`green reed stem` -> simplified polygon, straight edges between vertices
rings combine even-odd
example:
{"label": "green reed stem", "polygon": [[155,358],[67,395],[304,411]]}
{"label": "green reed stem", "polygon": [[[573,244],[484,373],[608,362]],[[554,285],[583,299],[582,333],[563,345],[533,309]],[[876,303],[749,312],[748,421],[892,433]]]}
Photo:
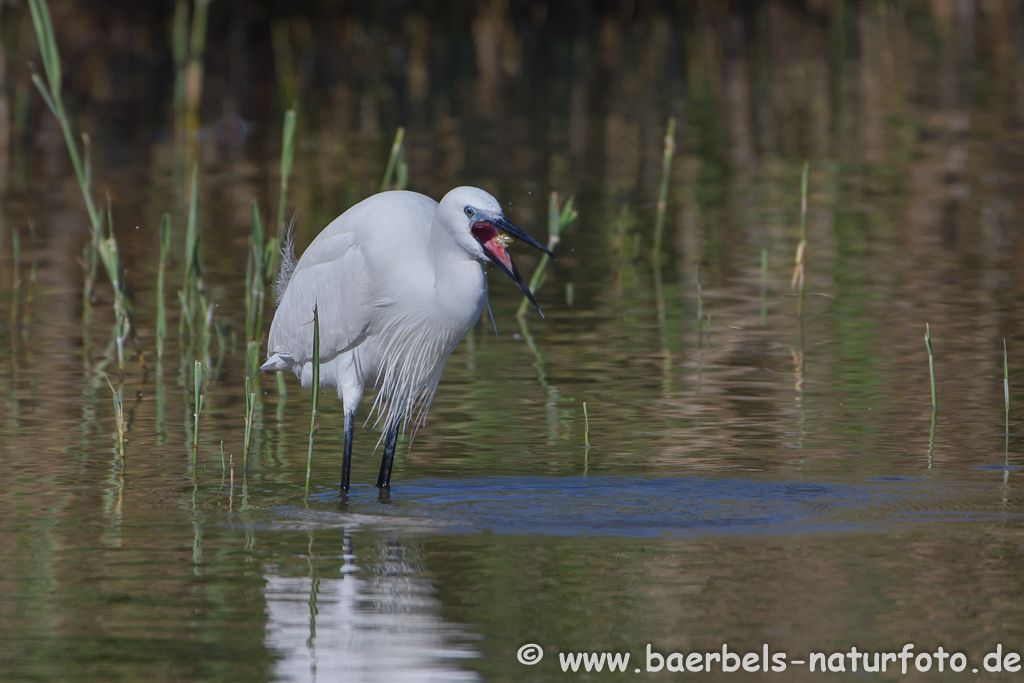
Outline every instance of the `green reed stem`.
{"label": "green reed stem", "polygon": [[931,412],[930,431],[929,442],[927,454],[927,461],[928,465],[927,469],[931,470],[933,463],[933,454],[935,439],[935,433],[937,410],[932,410]]}
{"label": "green reed stem", "polygon": [[806,221],[808,205],[809,164],[809,161],[805,161],[802,173],[801,184],[801,241],[806,243]]}
{"label": "green reed stem", "polygon": [[768,262],[768,251],[764,247],[761,252],[761,326],[765,327],[767,323],[767,302]]}
{"label": "green reed stem", "polygon": [[188,0],[177,0],[173,18],[172,41],[172,50],[175,67],[175,76],[174,99],[177,127],[182,131],[184,124],[184,114],[186,102],[185,75],[188,57],[188,31],[189,9]]}
{"label": "green reed stem", "polygon": [[11,231],[12,245],[12,304],[10,321],[13,327],[17,325],[20,294],[20,282],[21,278],[20,269],[20,261],[21,257],[20,248],[20,239],[18,229],[12,227]]}
{"label": "green reed stem", "polygon": [[46,79],[45,83],[38,74],[32,74],[32,80],[51,112],[57,119],[62,131],[76,177],[79,183],[93,230],[99,233],[102,229],[102,217],[93,200],[89,187],[89,175],[82,163],[61,95],[61,81],[62,77],[59,54],[46,0],[29,0],[29,7],[38,41]]}
{"label": "green reed stem", "polygon": [[82,317],[83,326],[87,327],[91,326],[92,318],[92,307],[98,263],[98,251],[96,237],[96,233],[91,231],[90,240],[83,249],[84,277],[82,299],[83,310]]}
{"label": "green reed stem", "polygon": [[700,264],[696,263],[696,279],[697,301],[697,306],[698,338],[698,348],[701,348],[703,343],[703,327],[704,315],[703,308],[702,281]]}
{"label": "green reed stem", "polygon": [[[29,7],[38,42],[46,80],[36,73],[32,73],[32,80],[48,107],[59,123],[79,186],[85,203],[91,226],[91,240],[114,283],[119,363],[123,369],[123,342],[130,334],[139,353],[140,364],[144,364],[139,343],[130,319],[130,311],[126,297],[126,288],[119,282],[116,246],[112,233],[104,245],[103,232],[103,215],[97,208],[91,193],[91,165],[89,161],[89,139],[83,134],[85,164],[80,154],[61,95],[62,76],[59,53],[46,0],[29,0]],[[87,278],[87,291],[83,295],[84,302],[83,317],[85,322],[91,322],[92,275],[95,271],[95,256],[87,252],[86,264],[89,271]],[[110,220],[109,208],[106,217]]]}
{"label": "green reed stem", "polygon": [[260,351],[260,343],[257,341],[246,341],[246,364],[247,372],[251,377],[256,378],[256,382],[259,383]]}
{"label": "green reed stem", "polygon": [[[271,280],[276,269],[278,256],[277,245],[285,228],[285,215],[289,180],[294,152],[294,137],[296,125],[295,108],[286,111],[282,136],[281,178],[280,193],[278,208],[278,237],[272,241],[268,241],[265,251],[265,265],[266,280]],[[287,389],[282,371],[276,371],[276,385],[279,397],[279,407],[278,411],[279,419],[283,417],[283,399],[287,394]],[[262,327],[262,303],[258,315]],[[265,293],[266,281],[263,289]]]}
{"label": "green reed stem", "polygon": [[192,63],[201,66],[204,51],[207,32],[206,29],[208,9],[211,0],[195,0],[193,17],[189,41],[189,56]]}
{"label": "green reed stem", "polygon": [[583,409],[585,421],[585,448],[590,449],[591,447],[589,432],[589,420],[586,402],[583,402]]}
{"label": "green reed stem", "polygon": [[205,312],[203,318],[203,324],[200,342],[200,351],[203,359],[208,360],[210,355],[211,341],[211,330],[215,329],[213,317],[214,307],[214,303],[208,303],[205,307]]}
{"label": "green reed stem", "polygon": [[[90,229],[90,239],[83,251],[83,261],[85,273],[85,280],[83,284],[83,325],[87,328],[91,327],[92,317],[92,304],[94,296],[99,257],[98,252],[98,244],[100,237],[97,231]],[[86,185],[91,187],[91,146],[88,134],[82,133],[85,174]]]}
{"label": "green reed stem", "polygon": [[115,416],[118,433],[118,447],[122,468],[124,467],[125,455],[125,446],[126,424],[124,413],[123,399],[119,389],[115,390],[109,379],[104,375],[109,387],[111,388]]}
{"label": "green reed stem", "polygon": [[199,106],[201,98],[203,81],[203,63],[207,30],[208,8],[211,0],[195,0],[193,8],[192,21],[189,39],[187,64],[184,73],[184,128],[189,137],[190,141],[195,142],[199,127]]}
{"label": "green reed stem", "polygon": [[159,231],[160,246],[157,281],[156,303],[157,307],[156,330],[156,342],[158,363],[162,361],[164,356],[164,346],[166,331],[166,312],[165,287],[167,260],[170,244],[170,215],[166,213],[162,215]]}
{"label": "green reed stem", "polygon": [[276,387],[279,398],[277,412],[277,421],[282,423],[284,414],[284,400],[288,395],[284,374],[282,371],[277,371],[275,374]]}
{"label": "green reed stem", "polygon": [[202,277],[199,260],[199,240],[197,223],[198,205],[198,162],[193,164],[192,179],[190,186],[189,201],[186,227],[185,250],[184,256],[185,262],[185,269],[184,280],[187,286],[194,279],[198,280]]}
{"label": "green reed stem", "polygon": [[1004,377],[1003,383],[1004,393],[1005,419],[1005,449],[1007,460],[1008,458],[1009,420],[1009,415],[1010,399],[1008,377],[1008,366],[1006,342],[1004,337],[1003,343]]}
{"label": "green reed stem", "polygon": [[667,130],[664,140],[663,163],[663,174],[657,206],[653,252],[653,257],[656,263],[660,262],[665,219],[672,161],[675,149],[675,135],[676,119],[672,116],[668,121]]}
{"label": "green reed stem", "polygon": [[313,370],[311,400],[311,415],[309,435],[305,489],[305,499],[309,496],[314,439],[317,423],[318,400],[320,376],[320,337],[318,309],[314,304],[313,313],[313,354],[312,358]]}
{"label": "green reed stem", "polygon": [[[559,210],[557,193],[552,191],[549,202],[549,230],[548,249],[552,252],[559,243],[564,232],[578,217],[578,212],[573,208],[574,197],[570,197]],[[535,294],[541,286],[546,269],[550,261],[550,257],[547,253],[543,253],[529,283],[530,291]],[[524,319],[529,306],[529,300],[524,296],[517,312],[517,318]]]}
{"label": "green reed stem", "polygon": [[281,161],[281,170],[280,193],[278,209],[278,232],[279,234],[285,229],[285,220],[288,188],[294,153],[294,137],[296,126],[296,113],[294,107],[285,113],[283,129]]}
{"label": "green reed stem", "polygon": [[195,468],[197,462],[200,416],[204,400],[203,389],[203,363],[197,359],[194,363],[194,404],[195,408],[194,417],[193,442],[193,459],[192,463]]}
{"label": "green reed stem", "polygon": [[931,397],[931,406],[933,411],[937,410],[937,405],[936,386],[934,364],[934,359],[930,336],[930,325],[926,323],[925,341],[929,362]]}
{"label": "green reed stem", "polygon": [[257,203],[253,201],[251,216],[252,228],[247,267],[245,303],[246,307],[246,329],[247,341],[258,341],[262,331],[262,317],[267,281],[267,275],[265,267],[265,259],[264,230]]}
{"label": "green reed stem", "polygon": [[183,333],[187,325],[192,345],[198,338],[204,358],[208,353],[212,321],[213,306],[206,300],[201,259],[201,240],[198,228],[198,192],[199,176],[198,163],[194,163],[190,188],[185,241],[185,272],[183,282],[183,289],[178,293],[182,304],[182,314],[179,320],[179,334]]}
{"label": "green reed stem", "polygon": [[179,318],[179,337],[187,330],[190,338],[193,338],[195,333],[191,316],[189,299],[184,290],[178,290],[178,297],[182,312]]}
{"label": "green reed stem", "polygon": [[108,226],[108,236],[99,240],[98,245],[99,260],[102,262],[114,289],[115,337],[117,348],[119,366],[122,370],[124,366],[124,343],[130,336],[134,344],[140,364],[145,368],[144,361],[138,339],[135,332],[131,316],[131,307],[127,293],[127,284],[121,276],[118,245],[114,235],[111,206],[108,200],[106,215]]}
{"label": "green reed stem", "polygon": [[806,224],[808,200],[809,161],[805,161],[802,174],[801,185],[801,228],[800,233],[801,237],[796,251],[795,266],[791,282],[791,289],[797,289],[798,295],[797,314],[802,317],[804,301],[806,268],[805,257],[807,244],[806,233]]}
{"label": "green reed stem", "polygon": [[294,53],[290,36],[290,20],[284,19],[271,23],[271,44],[274,60],[276,78],[279,94],[279,99],[283,106],[287,107],[297,100],[299,77],[295,66]]}
{"label": "green reed stem", "polygon": [[247,468],[251,442],[251,438],[257,393],[253,389],[253,378],[246,375],[245,382],[246,410],[245,421],[243,459],[243,468]]}
{"label": "green reed stem", "polygon": [[32,247],[32,256],[30,262],[28,284],[24,300],[22,303],[22,326],[27,329],[30,327],[34,301],[37,292],[38,272],[39,267],[37,253],[34,223],[30,220],[28,224],[30,243]]}
{"label": "green reed stem", "polygon": [[[396,132],[380,188],[382,192],[390,189],[401,190],[405,189],[407,182],[407,165],[405,161],[403,144],[405,131],[403,127],[399,127]],[[391,182],[394,177],[394,183]]]}

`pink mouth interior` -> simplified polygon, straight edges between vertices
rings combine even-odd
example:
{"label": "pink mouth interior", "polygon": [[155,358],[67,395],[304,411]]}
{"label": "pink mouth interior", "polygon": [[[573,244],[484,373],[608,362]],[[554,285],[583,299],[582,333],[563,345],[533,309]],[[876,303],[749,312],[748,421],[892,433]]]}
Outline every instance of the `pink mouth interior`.
{"label": "pink mouth interior", "polygon": [[484,248],[499,260],[511,271],[512,269],[512,263],[504,243],[500,238],[498,232],[493,226],[488,223],[482,222],[477,222],[472,225],[471,230],[472,234],[481,244]]}

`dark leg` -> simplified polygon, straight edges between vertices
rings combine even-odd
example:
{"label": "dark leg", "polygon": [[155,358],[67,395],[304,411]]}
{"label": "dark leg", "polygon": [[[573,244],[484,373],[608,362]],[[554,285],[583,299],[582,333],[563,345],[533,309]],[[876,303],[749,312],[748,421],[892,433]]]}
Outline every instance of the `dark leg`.
{"label": "dark leg", "polygon": [[398,423],[397,422],[387,430],[385,437],[385,442],[384,453],[382,459],[380,472],[376,486],[383,489],[389,489],[391,473],[398,434]]}
{"label": "dark leg", "polygon": [[352,445],[354,430],[354,411],[345,413],[345,425],[343,455],[343,469],[340,490],[343,495],[349,490],[350,484],[350,472],[352,449]]}

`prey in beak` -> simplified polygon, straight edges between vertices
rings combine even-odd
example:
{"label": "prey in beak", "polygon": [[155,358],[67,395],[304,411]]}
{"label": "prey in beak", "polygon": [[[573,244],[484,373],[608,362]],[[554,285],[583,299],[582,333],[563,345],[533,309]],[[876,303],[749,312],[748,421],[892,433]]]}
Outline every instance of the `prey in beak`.
{"label": "prey in beak", "polygon": [[486,214],[480,210],[476,212],[477,221],[473,222],[470,229],[473,236],[482,246],[487,257],[515,282],[540,315],[544,316],[529,287],[518,271],[506,247],[506,237],[498,232],[498,229],[544,252],[556,261],[554,254],[545,246],[509,221],[502,214]]}

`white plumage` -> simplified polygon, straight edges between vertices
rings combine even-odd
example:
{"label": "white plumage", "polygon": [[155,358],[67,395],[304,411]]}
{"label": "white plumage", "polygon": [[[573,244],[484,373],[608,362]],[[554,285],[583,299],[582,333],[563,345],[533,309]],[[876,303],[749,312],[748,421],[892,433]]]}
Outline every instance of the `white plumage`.
{"label": "white plumage", "polygon": [[378,486],[389,487],[391,464],[398,430],[422,424],[450,354],[481,315],[487,291],[482,261],[491,260],[513,279],[536,306],[531,293],[519,275],[496,227],[547,252],[542,245],[504,218],[497,200],[481,189],[460,186],[447,194],[439,204],[425,195],[404,191],[382,192],[359,203],[334,220],[314,240],[296,263],[286,244],[277,310],[269,334],[267,370],[292,370],[308,389],[312,383],[313,308],[316,304],[320,323],[320,386],[336,386],[344,407],[346,422],[342,489],[347,491],[354,415],[366,386],[378,387],[373,413],[384,434],[385,450]]}

